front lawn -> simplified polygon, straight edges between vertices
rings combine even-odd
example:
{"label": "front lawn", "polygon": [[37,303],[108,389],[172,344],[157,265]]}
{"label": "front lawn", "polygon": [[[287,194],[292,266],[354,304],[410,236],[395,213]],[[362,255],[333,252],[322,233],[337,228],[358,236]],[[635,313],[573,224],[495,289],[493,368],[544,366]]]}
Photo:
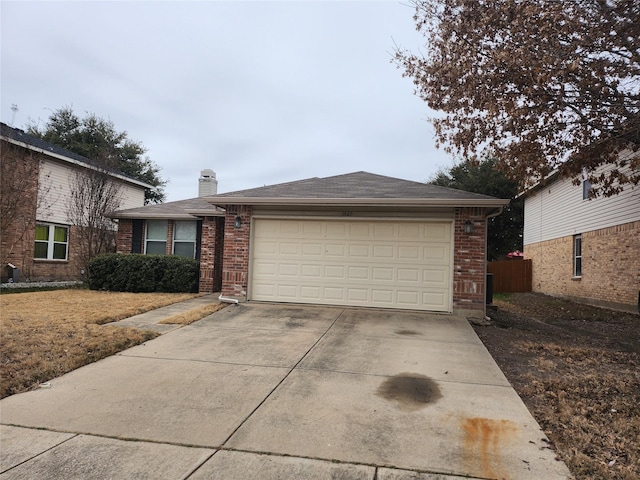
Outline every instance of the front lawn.
{"label": "front lawn", "polygon": [[105,324],[174,303],[196,297],[198,294],[130,293],[95,291],[80,289],[65,289],[61,290],[7,294],[0,296],[0,398],[38,387],[41,383],[150,339],[158,335],[154,332]]}

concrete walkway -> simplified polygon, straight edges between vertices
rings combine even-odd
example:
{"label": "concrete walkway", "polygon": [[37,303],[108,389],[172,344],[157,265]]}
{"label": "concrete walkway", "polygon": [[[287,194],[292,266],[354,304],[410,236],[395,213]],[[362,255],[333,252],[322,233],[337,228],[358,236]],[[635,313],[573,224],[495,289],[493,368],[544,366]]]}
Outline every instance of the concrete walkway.
{"label": "concrete walkway", "polygon": [[26,478],[105,479],[277,479],[281,478],[382,480],[478,478],[547,479],[569,478],[568,470],[547,447],[547,439],[465,319],[454,316],[382,310],[250,303],[226,308],[202,320],[51,381],[51,388],[15,395],[0,401],[0,479]]}

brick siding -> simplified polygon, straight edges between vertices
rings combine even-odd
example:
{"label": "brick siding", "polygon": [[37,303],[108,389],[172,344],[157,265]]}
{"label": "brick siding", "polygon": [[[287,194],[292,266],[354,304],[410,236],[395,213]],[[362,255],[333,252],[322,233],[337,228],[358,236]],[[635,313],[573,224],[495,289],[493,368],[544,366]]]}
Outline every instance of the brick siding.
{"label": "brick siding", "polygon": [[[244,300],[247,296],[249,255],[250,227],[252,210],[250,206],[230,205],[224,207],[226,211],[224,229],[223,267],[222,278],[222,295],[236,298]],[[240,216],[241,220],[241,224],[240,228],[235,228],[235,220],[236,216]]]}
{"label": "brick siding", "polygon": [[117,248],[116,249],[117,253],[125,254],[129,254],[132,250],[133,234],[133,220],[129,219],[118,219],[118,227],[116,243]]}
{"label": "brick siding", "polygon": [[202,222],[201,246],[200,257],[200,268],[199,293],[213,293],[221,290],[222,284],[222,247],[221,243],[222,239],[222,232],[224,228],[224,219],[217,217],[205,217]]}
{"label": "brick siding", "polygon": [[[454,233],[454,254],[453,305],[454,309],[473,310],[484,311],[486,302],[485,291],[486,263],[486,222],[483,208],[457,208],[455,212]],[[465,233],[464,229],[467,219],[473,223],[473,232],[469,234]]]}
{"label": "brick siding", "polygon": [[633,306],[637,304],[640,285],[640,220],[612,227],[582,233],[582,278],[573,278],[573,235],[523,246],[525,258],[533,259],[533,291],[547,294],[599,301],[614,304]]}
{"label": "brick siding", "polygon": [[[456,208],[454,232],[455,245],[454,250],[453,308],[458,309],[484,311],[486,302],[485,291],[486,261],[486,222],[483,208]],[[222,281],[222,295],[244,300],[247,296],[251,210],[250,206],[225,205],[225,209],[227,213],[225,217],[223,266]],[[463,232],[466,220],[472,220],[475,230],[470,235]],[[242,224],[240,228],[235,228],[235,218],[239,214]]]}

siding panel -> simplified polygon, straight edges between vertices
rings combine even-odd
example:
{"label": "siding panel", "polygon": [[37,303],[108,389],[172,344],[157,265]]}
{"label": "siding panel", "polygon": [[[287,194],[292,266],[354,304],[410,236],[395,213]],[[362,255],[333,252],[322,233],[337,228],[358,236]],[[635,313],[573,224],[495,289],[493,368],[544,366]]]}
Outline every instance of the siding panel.
{"label": "siding panel", "polygon": [[[45,159],[42,163],[39,175],[39,185],[40,185],[37,220],[62,224],[69,224],[66,212],[68,199],[71,194],[71,186],[75,180],[76,167]],[[126,209],[144,206],[144,189],[127,183],[120,180],[116,180],[120,187],[121,200],[119,208]]]}
{"label": "siding panel", "polygon": [[601,197],[591,200],[582,200],[582,185],[573,185],[570,179],[564,179],[555,181],[535,192],[525,199],[525,214],[524,241],[525,245],[600,229],[640,220],[640,186],[627,186],[623,192],[616,196],[605,198]]}

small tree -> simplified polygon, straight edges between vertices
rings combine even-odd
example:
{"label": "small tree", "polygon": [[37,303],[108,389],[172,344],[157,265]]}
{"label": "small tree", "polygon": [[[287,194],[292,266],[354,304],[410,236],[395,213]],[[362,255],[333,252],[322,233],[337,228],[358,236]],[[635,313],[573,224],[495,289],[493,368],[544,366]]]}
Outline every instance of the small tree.
{"label": "small tree", "polygon": [[101,168],[78,170],[70,179],[70,195],[66,204],[66,212],[68,221],[76,227],[76,246],[79,259],[85,272],[89,272],[89,262],[98,255],[113,251],[116,238],[116,223],[106,216],[120,207],[122,199],[120,186],[106,170]]}

